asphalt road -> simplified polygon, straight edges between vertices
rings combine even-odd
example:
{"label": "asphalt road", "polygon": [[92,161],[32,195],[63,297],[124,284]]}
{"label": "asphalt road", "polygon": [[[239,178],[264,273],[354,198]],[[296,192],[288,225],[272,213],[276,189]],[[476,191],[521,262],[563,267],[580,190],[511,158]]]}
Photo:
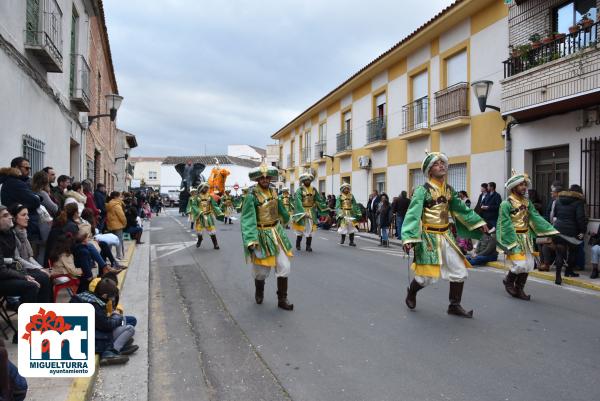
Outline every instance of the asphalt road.
{"label": "asphalt road", "polygon": [[263,305],[254,304],[254,288],[249,266],[244,263],[239,224],[217,227],[221,250],[213,250],[208,237],[198,250],[185,218],[171,214],[153,219],[151,237],[150,400],[289,400],[303,401],[342,400],[525,400],[529,401],[578,400],[600,400],[600,298],[597,293],[531,280],[525,290],[533,296],[530,302],[513,299],[503,290],[501,273],[492,269],[473,269],[465,286],[463,306],[476,310],[472,320],[447,315],[448,284],[443,281],[419,292],[416,311],[409,311],[404,304],[407,282],[407,262],[399,248],[381,249],[374,241],[359,238],[357,249],[339,245],[336,233],[319,231],[313,243],[314,253],[296,252],[289,281],[289,300],[296,305],[291,313],[277,308],[275,276],[268,277]]}

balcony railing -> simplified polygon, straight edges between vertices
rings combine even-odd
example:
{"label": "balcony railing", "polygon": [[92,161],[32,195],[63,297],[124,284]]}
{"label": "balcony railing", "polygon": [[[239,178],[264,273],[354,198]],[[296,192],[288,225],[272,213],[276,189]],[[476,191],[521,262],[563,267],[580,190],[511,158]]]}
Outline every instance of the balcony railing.
{"label": "balcony railing", "polygon": [[464,82],[461,82],[439,91],[434,94],[435,98],[435,103],[434,124],[441,123],[456,118],[469,116],[468,103],[468,83]]}
{"label": "balcony railing", "polygon": [[598,28],[600,21],[595,23],[578,31],[573,33],[555,35],[555,39],[551,42],[542,45],[536,48],[517,48],[509,59],[503,62],[504,66],[504,77],[507,78],[530,69],[549,62],[558,59],[568,56],[586,48],[596,46],[598,42]]}
{"label": "balcony railing", "polygon": [[403,133],[407,133],[413,131],[421,129],[425,129],[429,127],[428,114],[428,97],[426,96],[409,103],[403,107]]}
{"label": "balcony railing", "polygon": [[89,94],[90,90],[90,68],[87,62],[83,56],[78,54],[72,54],[71,56],[70,97],[71,101],[77,105],[79,111],[84,112],[90,112],[90,98]]}
{"label": "balcony railing", "polygon": [[310,146],[307,146],[302,149],[301,156],[302,163],[309,163],[311,160],[311,150]]}
{"label": "balcony railing", "polygon": [[381,117],[377,117],[367,122],[367,144],[382,140],[387,140],[387,120],[385,115]]}
{"label": "balcony railing", "polygon": [[39,2],[33,2],[27,6],[25,37],[25,46],[27,50],[31,51],[48,72],[63,72],[62,63],[63,59],[61,50],[63,45],[62,40],[62,14],[56,0],[39,0]]}
{"label": "balcony railing", "polygon": [[291,154],[287,156],[287,168],[293,168],[294,166],[294,162],[293,155]]}
{"label": "balcony railing", "polygon": [[314,148],[314,159],[318,159],[322,158],[322,152],[324,155],[327,151],[327,141],[325,140],[321,140],[317,142],[316,141]]}
{"label": "balcony railing", "polygon": [[342,152],[347,151],[352,149],[352,131],[344,131],[336,135],[336,152]]}

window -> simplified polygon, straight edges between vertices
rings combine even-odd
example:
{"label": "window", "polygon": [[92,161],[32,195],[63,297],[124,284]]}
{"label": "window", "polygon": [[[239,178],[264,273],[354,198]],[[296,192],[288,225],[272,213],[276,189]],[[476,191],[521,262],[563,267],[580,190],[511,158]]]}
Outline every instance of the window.
{"label": "window", "polygon": [[455,191],[467,190],[467,163],[458,163],[456,164],[450,164],[448,167],[447,179],[447,183],[454,188]]}
{"label": "window", "polygon": [[344,176],[340,178],[342,179],[341,180],[342,184],[347,183],[347,184],[351,184],[351,177],[349,176]]}
{"label": "window", "polygon": [[376,105],[375,116],[377,118],[383,118],[386,114],[386,105],[387,97],[385,92],[383,93],[378,95],[375,100],[375,107]]}
{"label": "window", "polygon": [[44,166],[44,158],[45,150],[44,152],[45,143],[28,135],[24,135],[22,139],[22,150],[23,156],[29,160],[31,168],[30,173],[31,175],[41,170]]}
{"label": "window", "polygon": [[342,130],[345,132],[350,132],[351,130],[351,125],[352,115],[351,111],[347,111],[349,112],[344,113],[343,118],[343,123]]}
{"label": "window", "polygon": [[377,190],[379,194],[380,194],[386,191],[385,178],[385,173],[380,173],[376,174],[373,174],[373,177],[374,189]]}
{"label": "window", "polygon": [[574,26],[585,15],[589,13],[591,15],[588,17],[595,21],[597,16],[596,0],[578,0],[574,1],[571,1],[555,9],[553,17],[553,31],[561,33],[569,33],[569,27]]}
{"label": "window", "polygon": [[148,174],[148,179],[151,180],[157,180],[157,172],[155,171],[149,171]]}
{"label": "window", "polygon": [[413,99],[412,113],[409,117],[415,129],[424,128],[428,128],[428,71],[425,71],[412,77],[412,101]]}
{"label": "window", "polygon": [[581,139],[581,161],[580,170],[582,171],[581,182],[586,200],[585,204],[586,208],[587,216],[592,219],[600,219],[600,136],[593,138],[589,138]]}
{"label": "window", "polygon": [[326,192],[326,181],[324,180],[319,180],[318,184],[319,192],[319,193],[323,193]]}
{"label": "window", "polygon": [[428,70],[421,73],[412,77],[412,101],[428,96]]}
{"label": "window", "polygon": [[465,49],[459,53],[445,60],[446,68],[446,86],[449,87],[459,83],[468,81],[467,72],[467,53]]}
{"label": "window", "polygon": [[419,168],[414,168],[416,169],[411,169],[409,173],[410,175],[410,191],[414,191],[414,189],[421,185],[425,184],[425,177],[421,169]]}
{"label": "window", "polygon": [[77,41],[78,37],[78,25],[79,17],[76,9],[73,4],[72,10],[71,31],[71,39],[70,50],[71,54],[70,77],[69,83],[70,85],[70,96],[73,97],[74,95],[75,84],[76,64],[76,59],[74,55],[78,53],[77,49],[78,47]]}
{"label": "window", "polygon": [[327,125],[326,123],[323,123],[319,125],[319,142],[323,142],[326,141],[326,137]]}

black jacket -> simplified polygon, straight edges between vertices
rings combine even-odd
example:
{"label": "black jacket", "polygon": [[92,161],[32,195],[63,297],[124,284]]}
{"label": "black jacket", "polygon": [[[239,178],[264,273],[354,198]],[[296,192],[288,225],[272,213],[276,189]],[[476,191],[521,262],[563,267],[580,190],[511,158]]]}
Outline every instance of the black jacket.
{"label": "black jacket", "polygon": [[15,168],[2,168],[0,171],[0,184],[2,187],[0,191],[0,203],[8,207],[16,203],[24,205],[28,209],[29,215],[29,221],[27,230],[30,241],[37,241],[41,239],[41,235],[39,229],[39,217],[37,211],[41,204],[41,200],[39,196],[33,192],[28,181],[28,177],[21,176],[19,170]]}
{"label": "black jacket", "polygon": [[556,216],[555,228],[562,234],[571,237],[575,237],[586,232],[587,224],[587,220],[585,215],[584,202],[584,196],[578,192],[568,191],[559,192],[559,196],[555,206],[555,218]]}
{"label": "black jacket", "polygon": [[488,206],[488,210],[481,210],[480,214],[483,219],[487,222],[493,222],[495,226],[499,213],[499,208],[502,201],[501,196],[496,192],[492,193],[488,193],[486,197],[482,202],[481,206]]}
{"label": "black jacket", "polygon": [[25,273],[17,270],[15,264],[4,264],[4,258],[10,258],[14,259],[16,255],[17,240],[13,231],[10,230],[5,232],[0,232],[0,280],[21,279],[25,280]]}

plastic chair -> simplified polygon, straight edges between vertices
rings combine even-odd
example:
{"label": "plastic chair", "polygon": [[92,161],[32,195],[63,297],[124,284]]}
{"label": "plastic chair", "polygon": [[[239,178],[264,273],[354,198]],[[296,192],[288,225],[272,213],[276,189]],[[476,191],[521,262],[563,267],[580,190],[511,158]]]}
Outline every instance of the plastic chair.
{"label": "plastic chair", "polygon": [[124,242],[125,240],[129,241],[132,240],[131,235],[129,233],[125,232],[123,234],[123,238]]}
{"label": "plastic chair", "polygon": [[[66,274],[59,274],[50,276],[53,281],[53,300],[56,304],[58,294],[62,289],[66,289],[71,297],[76,293],[78,288],[80,284],[80,280],[72,277]],[[53,263],[49,259],[48,266],[52,268]]]}

